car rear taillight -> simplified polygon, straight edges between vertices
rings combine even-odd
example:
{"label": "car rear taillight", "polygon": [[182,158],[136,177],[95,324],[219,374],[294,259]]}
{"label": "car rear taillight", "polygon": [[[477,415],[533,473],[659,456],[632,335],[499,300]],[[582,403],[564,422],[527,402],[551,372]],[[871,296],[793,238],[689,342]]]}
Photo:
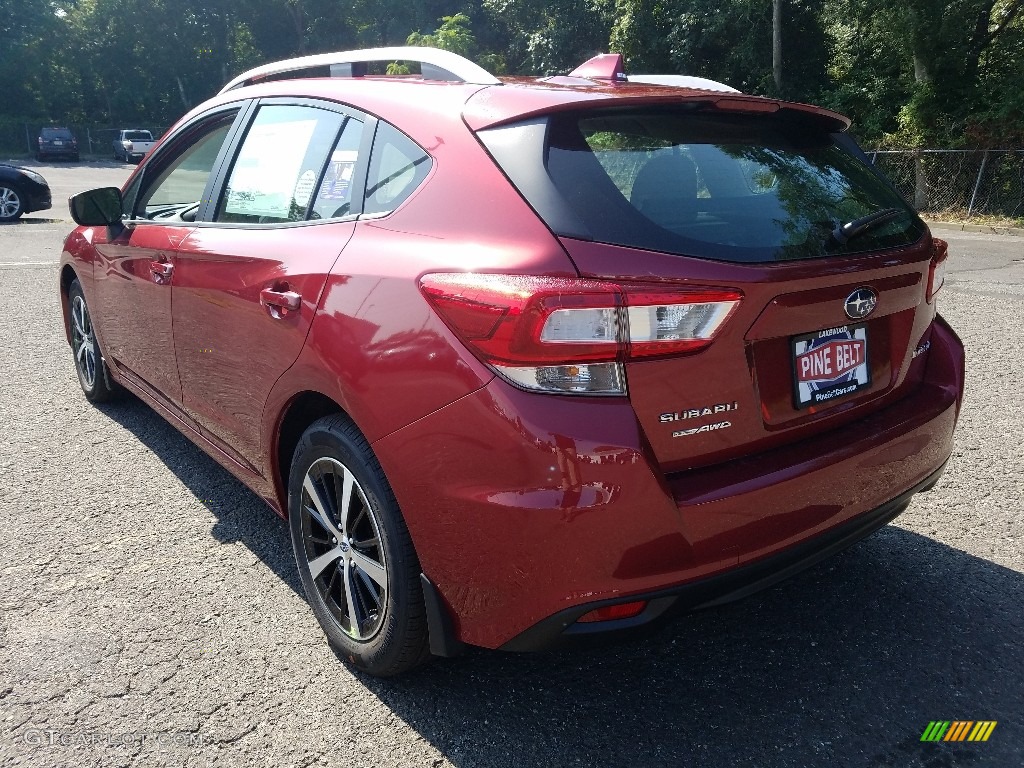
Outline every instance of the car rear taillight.
{"label": "car rear taillight", "polygon": [[929,273],[929,278],[926,299],[930,304],[944,284],[944,278],[948,256],[948,242],[937,238],[933,240],[933,256],[930,264]]}
{"label": "car rear taillight", "polygon": [[629,360],[694,353],[706,347],[742,298],[738,291],[668,287],[567,278],[461,273],[425,275],[420,281],[422,291],[441,316],[478,357],[509,382],[528,390],[568,394],[622,395],[627,392],[623,364]]}

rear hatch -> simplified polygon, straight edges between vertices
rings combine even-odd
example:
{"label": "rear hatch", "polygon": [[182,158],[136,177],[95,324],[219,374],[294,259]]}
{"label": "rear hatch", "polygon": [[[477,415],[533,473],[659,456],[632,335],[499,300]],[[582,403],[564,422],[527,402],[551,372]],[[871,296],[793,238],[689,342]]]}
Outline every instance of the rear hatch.
{"label": "rear hatch", "polygon": [[[666,473],[706,465],[776,447],[854,420],[904,395],[919,379],[934,307],[926,297],[932,263],[943,257],[918,216],[863,159],[832,114],[748,98],[714,102],[674,98],[661,103],[583,105],[479,130],[478,136],[507,175],[561,241],[582,275],[628,286],[646,285],[742,296],[715,330],[712,342],[695,352],[626,360],[625,371],[629,397],[655,456]],[[656,321],[672,339],[671,317],[660,309]]]}
{"label": "rear hatch", "polygon": [[63,128],[42,128],[39,138],[39,145],[42,147],[71,150],[73,148],[77,148],[77,141],[69,129]]}

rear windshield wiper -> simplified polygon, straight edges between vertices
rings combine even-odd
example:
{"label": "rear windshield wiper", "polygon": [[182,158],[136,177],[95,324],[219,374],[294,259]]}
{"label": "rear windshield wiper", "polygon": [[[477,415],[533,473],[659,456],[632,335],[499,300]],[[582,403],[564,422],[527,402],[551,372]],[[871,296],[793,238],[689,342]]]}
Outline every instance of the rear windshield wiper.
{"label": "rear windshield wiper", "polygon": [[836,227],[831,234],[833,238],[841,245],[845,245],[850,240],[903,213],[901,209],[889,208],[872,213]]}

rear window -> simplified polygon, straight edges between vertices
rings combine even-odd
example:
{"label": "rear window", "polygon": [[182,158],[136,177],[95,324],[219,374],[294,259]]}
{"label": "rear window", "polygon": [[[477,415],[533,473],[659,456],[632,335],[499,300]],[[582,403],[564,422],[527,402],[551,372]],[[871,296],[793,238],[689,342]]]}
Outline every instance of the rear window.
{"label": "rear window", "polygon": [[[925,228],[910,206],[864,162],[836,143],[832,136],[810,120],[777,115],[704,114],[664,110],[619,112],[562,114],[518,126],[494,129],[495,142],[483,131],[481,137],[514,182],[557,234],[714,260],[754,263],[808,259],[901,246],[917,241]],[[897,211],[842,244],[830,234],[839,226],[889,208]],[[543,168],[529,166],[532,155]],[[523,146],[543,141],[545,148]]]}
{"label": "rear window", "polygon": [[134,141],[152,141],[152,135],[147,131],[125,131],[124,136],[125,140]]}
{"label": "rear window", "polygon": [[43,139],[72,139],[72,134],[70,130],[63,128],[45,128],[41,130]]}

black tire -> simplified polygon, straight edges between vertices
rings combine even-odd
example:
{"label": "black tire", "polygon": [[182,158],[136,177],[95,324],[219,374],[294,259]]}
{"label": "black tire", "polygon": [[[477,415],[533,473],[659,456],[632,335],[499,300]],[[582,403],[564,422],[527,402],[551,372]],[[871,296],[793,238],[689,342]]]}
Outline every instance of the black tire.
{"label": "black tire", "polygon": [[89,401],[95,403],[105,402],[116,398],[123,392],[111,377],[96,338],[88,308],[80,283],[76,278],[69,287],[68,298],[71,344],[76,369],[83,392]]}
{"label": "black tire", "polygon": [[[366,439],[346,416],[338,414],[319,419],[307,429],[295,449],[288,484],[289,525],[298,571],[309,603],[337,656],[373,676],[390,677],[412,669],[430,658],[425,610],[420,583],[420,567],[409,533],[389,484]],[[348,487],[348,505],[343,503]]]}
{"label": "black tire", "polygon": [[25,211],[24,196],[20,189],[12,184],[8,183],[0,182],[0,222],[7,222],[14,221],[20,218]]}
{"label": "black tire", "polygon": [[72,156],[72,162],[76,162],[76,163],[80,162],[80,154],[76,154]]}

